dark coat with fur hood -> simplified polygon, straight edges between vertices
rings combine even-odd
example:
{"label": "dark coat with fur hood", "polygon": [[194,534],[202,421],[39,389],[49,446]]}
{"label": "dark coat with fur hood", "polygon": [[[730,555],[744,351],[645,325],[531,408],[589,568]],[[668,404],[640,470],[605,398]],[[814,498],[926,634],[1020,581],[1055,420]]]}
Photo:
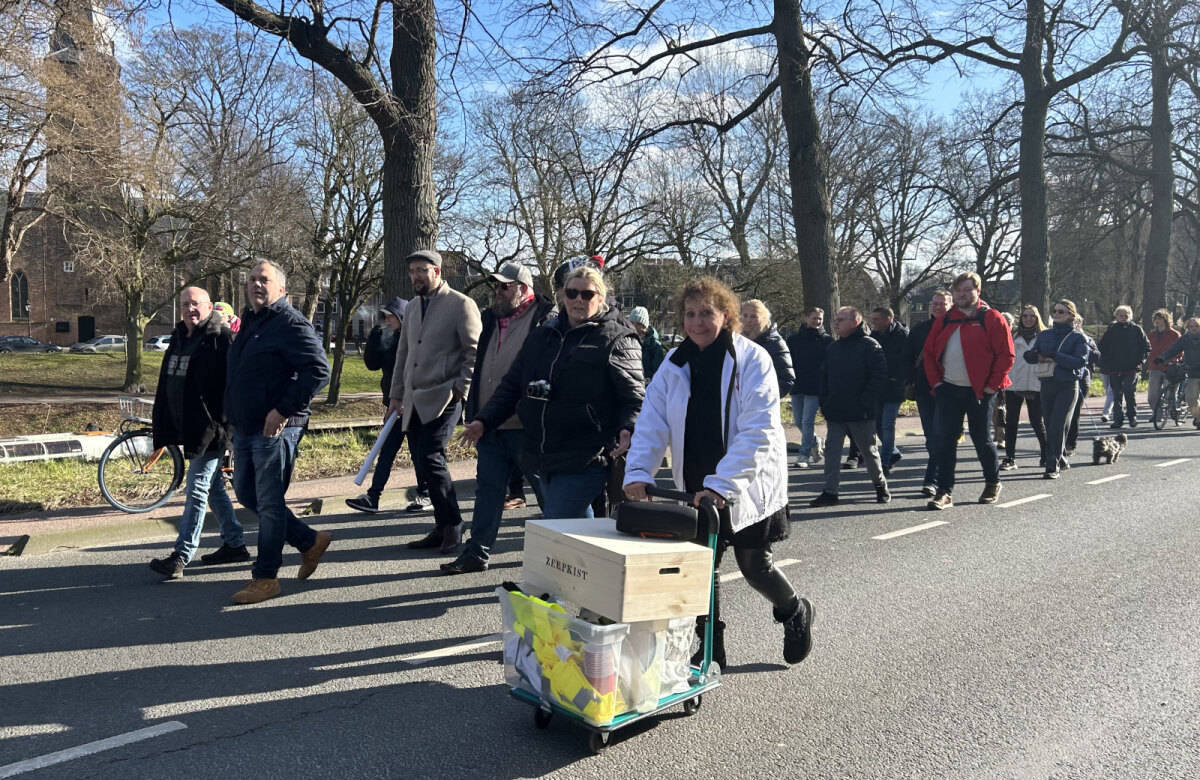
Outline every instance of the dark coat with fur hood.
{"label": "dark coat with fur hood", "polygon": [[162,363],[152,416],[154,446],[161,447],[170,444],[182,445],[186,458],[212,451],[223,451],[231,440],[230,431],[225,418],[224,403],[228,351],[232,340],[232,332],[219,318],[211,316],[197,326],[201,341],[187,365],[181,429],[176,426],[170,405],[168,388],[170,370],[176,365],[188,337],[185,325],[181,322],[176,326]]}

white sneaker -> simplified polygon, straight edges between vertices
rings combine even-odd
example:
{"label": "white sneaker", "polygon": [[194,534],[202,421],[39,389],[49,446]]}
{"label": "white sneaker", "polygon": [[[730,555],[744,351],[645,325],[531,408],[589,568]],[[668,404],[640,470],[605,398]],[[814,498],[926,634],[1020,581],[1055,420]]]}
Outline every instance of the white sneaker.
{"label": "white sneaker", "polygon": [[799,455],[795,460],[793,464],[795,468],[806,469],[809,467],[809,456]]}
{"label": "white sneaker", "polygon": [[824,440],[820,438],[817,438],[812,453],[810,461],[810,465],[817,465],[821,463],[823,459],[824,449]]}

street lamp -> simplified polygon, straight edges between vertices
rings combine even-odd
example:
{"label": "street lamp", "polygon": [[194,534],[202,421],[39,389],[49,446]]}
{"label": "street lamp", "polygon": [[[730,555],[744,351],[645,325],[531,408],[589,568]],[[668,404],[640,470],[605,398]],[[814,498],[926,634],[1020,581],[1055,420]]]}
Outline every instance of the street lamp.
{"label": "street lamp", "polygon": [[31,305],[28,303],[25,304],[25,309],[27,324],[27,337],[32,338],[32,331],[30,314],[31,310]]}

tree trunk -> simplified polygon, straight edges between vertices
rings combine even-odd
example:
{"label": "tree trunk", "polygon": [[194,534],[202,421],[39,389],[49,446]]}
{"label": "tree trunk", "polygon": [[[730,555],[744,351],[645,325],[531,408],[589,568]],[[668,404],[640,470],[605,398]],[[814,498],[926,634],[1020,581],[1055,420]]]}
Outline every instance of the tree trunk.
{"label": "tree trunk", "polygon": [[1019,261],[1022,303],[1036,303],[1043,312],[1049,311],[1049,269],[1050,265],[1044,143],[1048,101],[1042,66],[1042,51],[1045,29],[1045,12],[1042,0],[1027,0],[1026,36],[1020,66],[1024,92],[1019,158],[1019,187],[1021,206],[1021,256]]}
{"label": "tree trunk", "polygon": [[339,276],[336,267],[331,273],[328,294],[324,297],[325,305],[325,315],[323,319],[321,336],[323,349],[326,353],[330,352],[331,337],[337,338],[334,328],[335,317],[334,308],[334,302],[338,297],[337,292],[339,284]]}
{"label": "tree trunk", "polygon": [[345,354],[345,338],[337,340],[333,350],[333,359],[331,367],[326,403],[333,405],[338,404],[340,399],[340,383],[343,369]]}
{"label": "tree trunk", "polygon": [[319,274],[315,274],[311,277],[306,279],[304,292],[303,315],[311,322],[315,319],[319,297]]}
{"label": "tree trunk", "polygon": [[384,298],[399,296],[409,298],[412,292],[404,258],[416,250],[436,248],[438,220],[433,179],[433,165],[437,124],[436,89],[436,11],[432,0],[414,0],[410,3],[393,4],[393,42],[390,60],[393,93],[400,115],[395,127],[380,128],[384,146],[382,208],[385,228],[384,247]]}
{"label": "tree trunk", "polygon": [[1153,326],[1153,311],[1166,306],[1166,284],[1172,241],[1173,199],[1175,181],[1172,154],[1172,126],[1169,101],[1171,82],[1171,73],[1162,48],[1153,48],[1151,54],[1152,113],[1150,129],[1152,160],[1152,184],[1151,221],[1143,270],[1142,315],[1143,326],[1148,332]]}
{"label": "tree trunk", "polygon": [[805,44],[798,0],[775,0],[773,25],[779,59],[782,117],[788,141],[788,171],[792,194],[791,211],[796,233],[796,241],[805,307],[820,306],[832,315],[839,306],[838,282],[831,263],[830,200],[828,190],[828,157],[822,141],[820,124],[813,95],[810,67],[811,56]]}
{"label": "tree trunk", "polygon": [[125,288],[124,292],[125,334],[126,341],[125,354],[126,369],[124,383],[125,392],[134,393],[143,392],[143,369],[142,340],[146,319],[142,312],[144,297],[144,291],[140,285]]}

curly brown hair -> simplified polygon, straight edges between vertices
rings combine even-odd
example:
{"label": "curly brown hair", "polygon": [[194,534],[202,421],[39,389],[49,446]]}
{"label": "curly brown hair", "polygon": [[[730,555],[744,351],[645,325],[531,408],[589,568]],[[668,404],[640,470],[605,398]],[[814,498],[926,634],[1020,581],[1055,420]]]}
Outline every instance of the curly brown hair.
{"label": "curly brown hair", "polygon": [[741,330],[739,298],[727,285],[715,278],[708,276],[702,276],[685,283],[676,293],[676,311],[681,327],[683,326],[685,309],[687,301],[695,299],[706,301],[712,304],[715,309],[723,313],[725,318],[724,328],[738,334]]}

